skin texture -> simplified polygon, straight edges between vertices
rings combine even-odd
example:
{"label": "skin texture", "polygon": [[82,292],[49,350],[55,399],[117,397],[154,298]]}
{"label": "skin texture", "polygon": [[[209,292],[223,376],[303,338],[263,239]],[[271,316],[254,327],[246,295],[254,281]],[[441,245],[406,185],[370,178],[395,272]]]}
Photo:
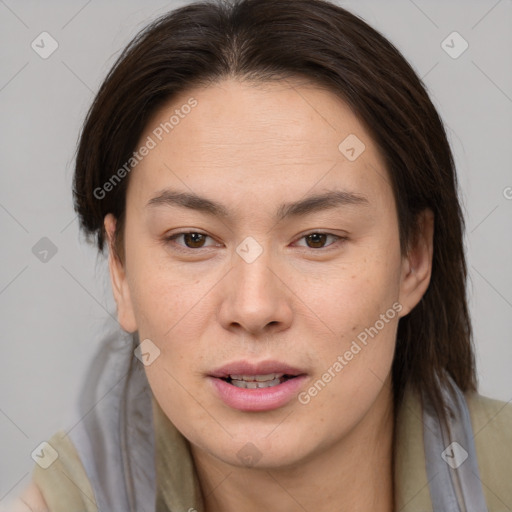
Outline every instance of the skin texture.
{"label": "skin texture", "polygon": [[[155,129],[193,96],[198,103],[129,174],[123,262],[115,257],[112,245],[115,218],[109,214],[104,219],[110,243],[110,271],[120,325],[128,332],[139,331],[140,340],[148,338],[161,350],[160,355],[146,370],[153,393],[168,417],[190,442],[208,511],[371,510],[381,512],[393,510],[392,452],[393,408],[390,378],[398,321],[418,303],[430,283],[434,218],[429,210],[420,217],[420,233],[405,256],[400,253],[398,222],[393,194],[382,158],[370,136],[346,104],[330,92],[303,81],[286,80],[258,85],[227,79],[209,87],[190,89],[166,104],[153,116],[140,140],[141,145]],[[307,391],[348,350],[358,334],[374,325],[396,303],[402,308],[307,405],[295,398],[276,410],[250,413],[229,408],[215,393],[207,374],[228,362],[277,360],[304,370],[308,376],[301,391]],[[331,190],[345,190],[365,197],[368,203],[338,206],[279,221],[275,216],[278,206]],[[183,192],[192,192],[223,204],[231,213],[224,218],[177,206],[146,207],[147,202],[167,187]],[[355,134],[366,146],[362,154],[351,162],[337,147],[350,134]],[[255,239],[264,252],[249,264],[235,250],[248,235]],[[257,448],[258,462],[252,467],[236,455],[249,442]],[[164,237],[190,230],[208,235],[201,244],[182,236],[170,242]],[[303,237],[316,232],[333,234],[320,242]]]}
{"label": "skin texture", "polygon": [[25,489],[20,497],[16,498],[15,501],[8,505],[7,512],[49,512],[49,510],[42,495],[40,490],[34,482],[31,482]]}

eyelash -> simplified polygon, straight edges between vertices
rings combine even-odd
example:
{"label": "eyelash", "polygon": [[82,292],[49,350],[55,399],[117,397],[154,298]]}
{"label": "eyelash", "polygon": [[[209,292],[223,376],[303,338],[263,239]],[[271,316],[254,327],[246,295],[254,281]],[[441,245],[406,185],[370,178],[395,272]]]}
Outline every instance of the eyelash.
{"label": "eyelash", "polygon": [[[336,241],[324,247],[318,248],[313,248],[305,246],[301,246],[316,252],[331,250],[330,249],[331,247],[342,243],[349,239],[346,237],[327,232],[317,231],[313,231],[302,236],[297,240],[301,240],[315,234],[331,236],[336,238]],[[189,234],[196,234],[203,235],[209,238],[213,238],[208,235],[204,233],[197,231],[184,231],[165,237],[163,242],[169,243],[174,242],[178,237]],[[209,248],[207,247],[191,248],[184,246],[180,244],[173,244],[175,250],[186,253],[197,252],[201,249]]]}

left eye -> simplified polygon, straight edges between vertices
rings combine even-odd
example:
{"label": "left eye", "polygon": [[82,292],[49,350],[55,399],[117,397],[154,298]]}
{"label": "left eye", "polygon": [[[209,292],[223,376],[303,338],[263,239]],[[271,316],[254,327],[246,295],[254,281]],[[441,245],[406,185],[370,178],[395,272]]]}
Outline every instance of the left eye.
{"label": "left eye", "polygon": [[[174,241],[182,237],[183,243],[179,243],[176,245],[189,249],[200,249],[209,245],[205,245],[206,239],[212,238],[205,234],[198,232],[182,232],[166,237],[166,241]],[[306,240],[306,247],[313,249],[320,249],[334,244],[338,240],[342,240],[344,237],[327,233],[315,232],[304,236],[298,240]],[[332,243],[325,245],[328,238],[335,239]],[[210,246],[215,245],[213,242]]]}
{"label": "left eye", "polygon": [[[326,240],[330,237],[336,239],[342,239],[342,237],[328,233],[315,232],[304,236],[298,240],[306,240],[306,246],[313,249],[324,248]],[[333,245],[334,242],[332,243],[327,246]]]}

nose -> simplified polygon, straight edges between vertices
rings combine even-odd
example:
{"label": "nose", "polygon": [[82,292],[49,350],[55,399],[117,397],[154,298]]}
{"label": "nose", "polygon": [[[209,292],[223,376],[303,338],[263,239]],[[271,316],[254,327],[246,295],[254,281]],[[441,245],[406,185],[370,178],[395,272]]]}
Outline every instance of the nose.
{"label": "nose", "polygon": [[233,268],[223,281],[222,294],[222,300],[219,312],[219,321],[224,328],[231,331],[244,331],[255,336],[262,336],[277,333],[286,329],[291,325],[293,312],[292,303],[293,293],[282,268],[272,262],[272,258],[268,251],[264,251],[255,261],[249,262],[235,254],[233,260]]}

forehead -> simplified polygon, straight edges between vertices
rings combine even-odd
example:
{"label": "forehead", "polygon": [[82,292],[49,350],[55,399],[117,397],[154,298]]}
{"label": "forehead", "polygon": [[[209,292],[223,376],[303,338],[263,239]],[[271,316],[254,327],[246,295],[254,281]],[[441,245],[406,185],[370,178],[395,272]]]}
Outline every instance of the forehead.
{"label": "forehead", "polygon": [[295,198],[313,188],[319,191],[340,186],[372,195],[380,195],[389,186],[384,165],[376,146],[364,127],[350,107],[332,92],[309,83],[287,80],[269,83],[250,83],[231,80],[225,80],[210,86],[190,89],[173,98],[157,111],[148,122],[137,147],[151,139],[153,147],[132,172],[130,179],[129,194],[139,201],[147,200],[156,190],[170,186],[205,194],[212,192],[218,198],[233,199],[239,194],[267,200],[274,196]]}

